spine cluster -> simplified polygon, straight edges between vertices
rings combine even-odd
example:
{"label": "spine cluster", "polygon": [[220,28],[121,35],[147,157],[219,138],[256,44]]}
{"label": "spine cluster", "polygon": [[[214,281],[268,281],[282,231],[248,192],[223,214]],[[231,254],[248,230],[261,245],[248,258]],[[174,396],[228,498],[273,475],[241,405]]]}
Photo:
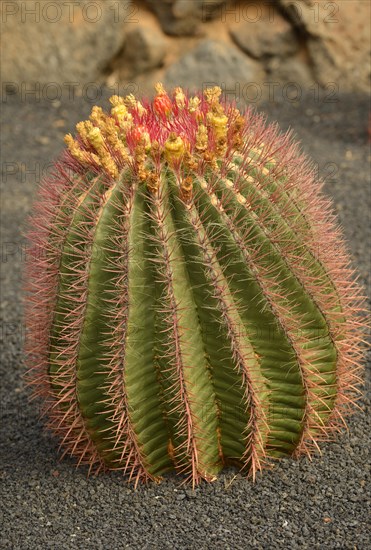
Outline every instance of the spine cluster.
{"label": "spine cluster", "polygon": [[226,463],[236,464],[253,478],[273,459],[289,455],[311,454],[340,428],[357,397],[362,349],[361,297],[329,201],[324,198],[311,166],[291,140],[250,110],[241,115],[237,108],[221,101],[221,91],[217,86],[191,98],[177,87],[171,98],[159,83],[154,101],[141,103],[132,96],[111,98],[111,114],[95,106],[88,121],[77,124],[77,136],[66,135],[67,150],[56,166],[54,176],[42,185],[31,234],[36,252],[30,263],[29,330],[28,343],[29,373],[35,396],[42,396],[50,426],[61,440],[61,447],[93,470],[122,469],[134,480],[159,479],[164,472],[174,469],[196,484],[202,479],[213,480]]}

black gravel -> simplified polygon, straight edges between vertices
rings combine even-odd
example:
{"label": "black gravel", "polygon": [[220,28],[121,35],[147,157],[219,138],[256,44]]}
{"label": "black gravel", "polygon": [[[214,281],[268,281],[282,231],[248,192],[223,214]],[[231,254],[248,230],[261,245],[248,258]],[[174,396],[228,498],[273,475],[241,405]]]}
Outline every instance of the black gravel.
{"label": "black gravel", "polygon": [[[6,95],[2,107],[2,256],[2,297],[1,301],[3,346],[1,371],[1,484],[0,507],[4,516],[0,547],[8,549],[67,549],[71,548],[188,549],[342,549],[361,550],[371,548],[367,521],[370,507],[370,466],[369,453],[370,427],[369,402],[366,395],[360,403],[362,410],[351,419],[348,433],[343,434],[336,442],[323,446],[323,454],[311,460],[285,460],[259,478],[255,485],[230,470],[225,472],[215,484],[202,484],[195,491],[179,486],[179,482],[173,475],[160,485],[143,486],[135,490],[117,473],[87,479],[85,469],[75,469],[73,460],[58,461],[57,444],[42,428],[38,420],[36,405],[28,402],[28,391],[23,384],[22,341],[21,266],[27,252],[22,235],[39,176],[63,147],[63,135],[74,128],[76,122],[87,116],[91,104],[82,98],[71,101],[55,101]],[[278,120],[283,129],[293,128],[326,179],[327,192],[332,196],[351,249],[361,282],[370,290],[370,203],[369,170],[370,151],[367,141],[368,101],[366,97],[341,95],[334,97],[310,95],[299,102],[283,98],[260,105],[270,118]],[[107,106],[105,93],[99,103]]]}

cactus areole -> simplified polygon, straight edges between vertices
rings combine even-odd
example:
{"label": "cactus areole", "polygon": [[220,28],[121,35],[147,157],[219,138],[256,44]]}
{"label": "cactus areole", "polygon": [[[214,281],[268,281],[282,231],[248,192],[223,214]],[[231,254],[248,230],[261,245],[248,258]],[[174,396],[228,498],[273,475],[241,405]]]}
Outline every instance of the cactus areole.
{"label": "cactus areole", "polygon": [[340,428],[357,397],[361,356],[361,324],[358,314],[362,302],[329,201],[323,196],[313,168],[288,134],[282,135],[260,115],[224,102],[218,86],[191,97],[178,87],[170,94],[158,83],[154,100],[139,102],[133,95],[112,97],[110,114],[95,106],[88,121],[78,123],[76,137],[66,135],[67,148],[41,187],[30,230],[33,253],[28,266],[27,348],[29,381],[36,396],[40,396],[51,428],[59,438],[63,450],[93,471],[121,468],[133,481],[159,480],[172,469],[194,485],[202,479],[212,481],[226,464],[234,464],[252,477],[280,456],[311,454]]}

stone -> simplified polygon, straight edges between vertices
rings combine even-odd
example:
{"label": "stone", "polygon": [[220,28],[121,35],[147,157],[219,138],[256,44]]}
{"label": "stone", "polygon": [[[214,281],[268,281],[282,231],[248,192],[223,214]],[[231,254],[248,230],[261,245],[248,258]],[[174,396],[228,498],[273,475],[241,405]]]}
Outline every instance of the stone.
{"label": "stone", "polygon": [[311,0],[302,0],[299,2],[295,0],[277,0],[278,7],[292,23],[296,27],[300,29],[304,29],[312,34],[320,34],[322,25],[316,15],[315,10],[318,9],[318,1],[314,2]]}
{"label": "stone", "polygon": [[260,17],[255,21],[242,21],[238,25],[231,28],[230,33],[231,37],[240,48],[249,55],[257,59],[261,59],[274,56],[283,57],[293,54],[298,50],[299,44],[294,30],[289,22],[282,17],[280,13],[274,10],[270,10],[264,16]]}
{"label": "stone", "polygon": [[82,0],[78,2],[42,2],[35,0],[9,0],[3,5],[1,24],[2,45],[1,60],[1,76],[3,82],[12,82],[16,85],[34,83],[43,85],[72,83],[78,85],[96,81],[100,76],[106,65],[123,44],[126,30],[126,22],[130,13],[128,0],[97,0],[93,2]]}
{"label": "stone", "polygon": [[162,33],[158,29],[147,26],[139,26],[127,34],[123,50],[119,57],[124,74],[129,78],[156,68],[162,66],[166,53],[167,43]]}
{"label": "stone", "polygon": [[306,0],[300,3],[292,0],[278,0],[281,9],[297,28],[306,42],[308,53],[316,80],[325,87],[331,83],[336,85],[340,91],[353,90],[369,91],[370,67],[370,31],[369,22],[371,18],[370,3],[360,0],[337,2]]}
{"label": "stone", "polygon": [[164,82],[168,87],[182,86],[192,92],[197,89],[202,89],[208,85],[219,85],[226,91],[230,100],[234,99],[237,101],[244,98],[247,93],[247,86],[252,83],[259,91],[265,74],[258,63],[250,59],[235,47],[213,40],[206,39],[200,42],[197,47],[182,57],[167,70],[164,77]]}
{"label": "stone", "polygon": [[283,59],[275,57],[270,60],[267,64],[267,70],[270,82],[288,83],[290,82],[302,87],[307,87],[314,83],[314,77],[308,65],[300,59],[293,57]]}
{"label": "stone", "polygon": [[167,34],[175,36],[191,36],[199,34],[200,30],[201,24],[217,16],[226,0],[209,0],[206,2],[203,0],[146,0],[146,4],[152,9],[157,16],[161,24],[163,31]]}

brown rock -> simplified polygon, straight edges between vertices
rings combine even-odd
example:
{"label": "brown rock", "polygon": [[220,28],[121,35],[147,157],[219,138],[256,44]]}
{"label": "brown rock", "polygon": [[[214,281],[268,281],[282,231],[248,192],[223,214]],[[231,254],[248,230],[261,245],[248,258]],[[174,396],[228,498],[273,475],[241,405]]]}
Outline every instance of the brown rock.
{"label": "brown rock", "polygon": [[52,83],[64,84],[69,83],[83,84],[96,80],[105,66],[120,48],[124,40],[125,32],[125,23],[129,14],[129,0],[97,0],[93,2],[82,0],[78,2],[42,2],[35,0],[9,0],[3,5],[1,25],[2,44],[1,61],[1,75],[4,82],[45,84]]}
{"label": "brown rock", "polygon": [[137,75],[161,66],[165,56],[167,43],[162,33],[158,30],[149,26],[137,26],[135,29],[128,33],[126,39],[122,54],[120,56],[120,63],[123,70],[123,74],[130,78]]}
{"label": "brown rock", "polygon": [[227,2],[224,0],[209,0],[206,2],[202,0],[147,0],[145,1],[157,16],[165,33],[176,36],[191,36],[199,34],[201,24],[215,17],[217,17],[222,5]]}
{"label": "brown rock", "polygon": [[232,38],[241,49],[249,55],[257,59],[260,59],[275,56],[283,57],[293,54],[298,50],[298,43],[296,35],[290,23],[281,16],[279,12],[271,10],[255,21],[243,21],[238,25],[231,29],[230,33]]}
{"label": "brown rock", "polygon": [[318,18],[315,13],[315,10],[318,10],[318,2],[312,2],[312,0],[303,0],[299,1],[295,0],[277,0],[277,3],[281,10],[296,28],[304,29],[314,35],[322,33],[320,28]]}
{"label": "brown rock", "polygon": [[278,0],[281,7],[306,40],[308,51],[316,79],[324,86],[334,82],[342,90],[369,90],[370,66],[370,3],[360,0],[334,2],[307,0],[301,2],[290,0]]}

